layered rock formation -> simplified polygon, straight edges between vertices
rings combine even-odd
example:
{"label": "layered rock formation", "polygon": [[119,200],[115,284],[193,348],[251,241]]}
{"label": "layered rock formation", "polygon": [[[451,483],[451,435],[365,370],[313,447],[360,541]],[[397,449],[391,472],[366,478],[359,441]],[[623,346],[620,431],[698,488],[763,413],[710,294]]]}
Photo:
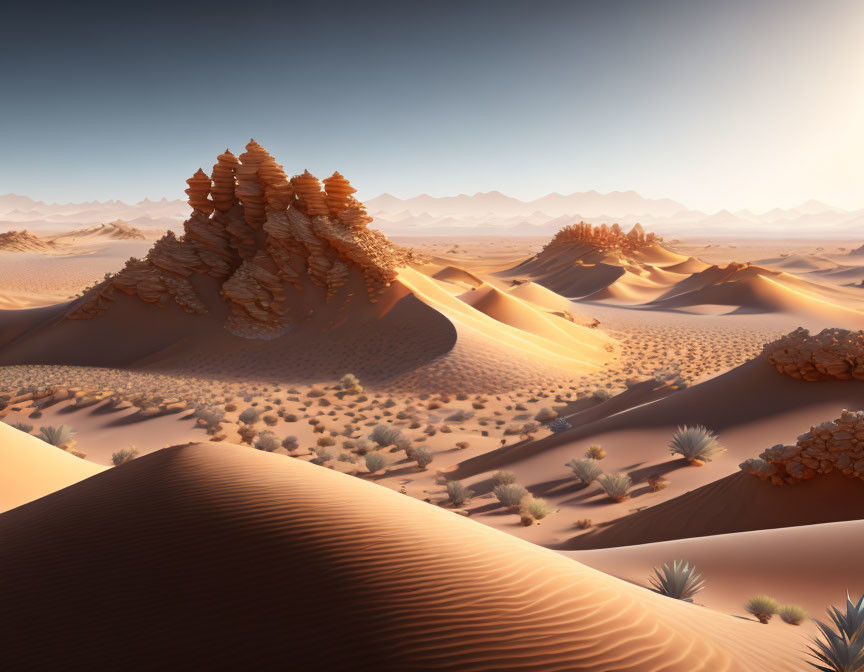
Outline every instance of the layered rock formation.
{"label": "layered rock formation", "polygon": [[11,231],[0,234],[0,251],[13,251],[17,252],[42,251],[53,249],[53,243],[49,241],[45,241],[33,235],[25,230],[20,231]]}
{"label": "layered rock formation", "polygon": [[854,331],[837,328],[825,329],[814,336],[806,329],[800,328],[775,341],[766,345],[764,350],[769,362],[776,367],[778,371],[794,378],[810,381],[843,380],[853,379],[864,380],[864,331]]}
{"label": "layered rock formation", "polygon": [[364,280],[368,301],[375,303],[397,275],[397,268],[410,262],[413,254],[390,243],[382,233],[366,227],[371,221],[362,204],[350,195],[356,191],[339,172],[322,182],[307,172],[288,179],[283,168],[253,139],[239,159],[227,150],[218,157],[209,177],[200,168],[188,181],[187,196],[193,211],[180,238],[169,232],[155,244],[144,259],[130,259],[123,270],[99,285],[67,316],[71,319],[88,319],[104,313],[121,292],[162,307],[176,304],[191,314],[208,312],[191,281],[197,274],[219,279],[221,295],[232,313],[226,325],[233,333],[252,338],[267,338],[282,334],[292,321],[292,294],[316,287],[323,290],[323,300],[330,300],[356,275]]}
{"label": "layered rock formation", "polygon": [[746,460],[739,466],[743,471],[778,485],[800,482],[837,469],[849,476],[864,480],[864,411],[855,412],[843,410],[839,418],[810,428],[808,432],[799,436],[795,445],[776,445],[761,453],[759,457]]}
{"label": "layered rock formation", "polygon": [[564,246],[580,244],[587,244],[602,251],[620,251],[626,253],[649,247],[654,244],[661,242],[661,238],[652,233],[645,233],[642,227],[637,222],[629,232],[625,233],[617,223],[607,227],[606,223],[599,226],[581,222],[577,224],[567,226],[558,231],[551,241],[545,246],[544,250]]}

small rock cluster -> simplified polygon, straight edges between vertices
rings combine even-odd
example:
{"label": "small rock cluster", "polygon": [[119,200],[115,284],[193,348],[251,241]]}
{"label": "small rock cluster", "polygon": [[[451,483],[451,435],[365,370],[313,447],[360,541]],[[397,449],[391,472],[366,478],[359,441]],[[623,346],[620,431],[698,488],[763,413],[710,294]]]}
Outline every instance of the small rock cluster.
{"label": "small rock cluster", "polygon": [[764,347],[764,351],[768,360],[778,371],[794,378],[810,381],[845,380],[853,379],[864,380],[864,331],[855,331],[837,328],[827,328],[813,336],[807,329],[799,328]]}
{"label": "small rock cluster", "polygon": [[[71,319],[89,319],[105,313],[120,291],[161,307],[176,305],[191,313],[209,312],[190,281],[196,274],[219,279],[222,298],[232,311],[226,325],[235,334],[251,338],[270,338],[290,327],[294,308],[293,321],[308,317],[308,305],[304,312],[291,295],[315,286],[324,290],[322,301],[329,301],[355,276],[363,280],[369,302],[376,302],[397,275],[397,268],[413,260],[411,251],[397,247],[378,231],[366,227],[373,220],[352,194],[356,191],[338,171],[322,182],[307,172],[290,178],[270,154],[253,139],[238,158],[228,151],[218,156],[210,177],[200,169],[188,180],[188,201],[194,212],[184,224],[184,233],[180,238],[169,232],[155,244],[144,259],[130,259],[124,269],[96,287],[66,316]],[[354,294],[344,290],[346,301]]]}
{"label": "small rock cluster", "polygon": [[864,411],[854,411],[843,410],[839,418],[813,427],[807,432],[799,436],[795,445],[776,445],[760,454],[759,458],[751,458],[740,464],[741,470],[777,485],[800,482],[837,469],[849,476],[864,479]]}
{"label": "small rock cluster", "polygon": [[588,244],[600,250],[629,252],[645,248],[660,242],[661,238],[652,233],[645,233],[640,224],[636,223],[629,232],[625,233],[617,223],[610,226],[604,224],[596,226],[583,222],[578,224],[570,225],[559,230],[543,251],[564,245],[581,244]]}

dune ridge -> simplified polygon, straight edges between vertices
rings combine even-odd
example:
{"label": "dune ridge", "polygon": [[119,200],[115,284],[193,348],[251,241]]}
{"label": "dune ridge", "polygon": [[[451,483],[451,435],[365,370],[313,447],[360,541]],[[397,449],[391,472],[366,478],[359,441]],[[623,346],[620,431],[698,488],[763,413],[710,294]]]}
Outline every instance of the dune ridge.
{"label": "dune ridge", "polygon": [[[289,658],[307,669],[610,670],[639,672],[664,671],[802,670],[798,653],[782,638],[730,617],[653,594],[461,517],[351,477],[285,457],[227,445],[201,444],[165,449],[0,516],[1,611],[8,626],[4,659],[11,665],[45,666],[64,661],[141,668],[162,663],[252,667],[282,664]],[[102,634],[97,648],[85,634],[95,629]],[[134,621],[139,636],[123,636]],[[28,533],[40,524],[40,536]]]}

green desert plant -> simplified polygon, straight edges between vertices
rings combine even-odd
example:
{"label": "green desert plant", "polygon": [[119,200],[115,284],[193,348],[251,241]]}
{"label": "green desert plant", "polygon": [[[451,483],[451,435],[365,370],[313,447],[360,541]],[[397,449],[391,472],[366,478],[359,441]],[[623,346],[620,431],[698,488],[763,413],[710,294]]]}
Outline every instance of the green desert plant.
{"label": "green desert plant", "polygon": [[513,472],[507,471],[498,471],[493,474],[492,478],[494,485],[503,485],[512,484],[516,482],[516,476]]}
{"label": "green desert plant", "polygon": [[412,458],[421,470],[425,470],[433,460],[433,454],[426,447],[419,447],[412,450]]}
{"label": "green desert plant", "polygon": [[40,427],[40,431],[37,437],[54,446],[60,446],[72,440],[77,432],[63,423],[60,427],[48,426]]}
{"label": "green desert plant", "polygon": [[591,458],[574,458],[564,465],[570,467],[573,472],[575,478],[584,485],[588,485],[599,477],[602,473],[602,469],[597,461]]}
{"label": "green desert plant", "polygon": [[591,445],[585,452],[585,457],[590,458],[596,460],[601,460],[605,458],[607,454],[605,450],[599,445]]}
{"label": "green desert plant", "polygon": [[816,620],[819,632],[814,641],[814,646],[809,646],[810,654],[816,662],[807,662],[813,667],[823,672],[864,672],[864,594],[857,602],[853,602],[847,591],[846,608],[845,613],[833,605],[828,611],[831,623]]}
{"label": "green desert plant", "polygon": [[113,452],[111,457],[112,463],[115,467],[135,459],[138,455],[138,450],[134,445],[128,449],[123,449]]}
{"label": "green desert plant", "polygon": [[778,614],[783,621],[792,625],[800,625],[803,621],[807,619],[809,615],[807,611],[798,605],[784,605],[778,608]]}
{"label": "green desert plant", "polygon": [[545,518],[549,513],[549,509],[545,500],[541,498],[535,498],[529,495],[521,500],[520,505],[520,513],[524,515],[528,515],[532,518],[538,520]]}
{"label": "green desert plant", "polygon": [[394,445],[398,439],[402,438],[401,430],[391,425],[383,424],[379,424],[373,429],[368,438],[382,447]]}
{"label": "green desert plant", "polygon": [[469,500],[473,494],[461,481],[448,481],[446,485],[447,494],[450,502],[456,506],[461,506]]}
{"label": "green desert plant", "polygon": [[272,452],[281,446],[283,444],[276,435],[269,431],[265,431],[259,434],[254,444],[254,448],[267,452]]}
{"label": "green desert plant", "polygon": [[701,424],[693,427],[685,426],[677,429],[669,446],[672,455],[678,454],[688,460],[691,465],[699,466],[713,459],[713,457],[727,450],[719,445],[717,436]]}
{"label": "green desert plant", "polygon": [[252,407],[248,407],[243,411],[239,414],[238,419],[242,424],[250,425],[255,424],[258,420],[261,414],[261,411],[257,409]]}
{"label": "green desert plant", "polygon": [[752,597],[746,604],[744,609],[752,614],[763,624],[767,624],[773,615],[777,614],[780,606],[775,599],[763,594]]}
{"label": "green desert plant", "polygon": [[378,472],[384,468],[386,464],[385,458],[380,453],[370,453],[365,456],[365,464],[369,472],[372,473]]}
{"label": "green desert plant", "polygon": [[654,567],[655,576],[649,577],[650,582],[656,592],[666,596],[685,601],[692,601],[695,594],[704,588],[704,582],[695,567],[682,560],[674,560],[671,565],[664,563],[660,568]]}
{"label": "green desert plant", "polygon": [[522,486],[515,483],[507,483],[494,486],[493,493],[500,503],[512,509],[517,509],[522,499],[530,493]]}
{"label": "green desert plant", "polygon": [[23,422],[14,422],[10,426],[18,430],[29,434],[33,429],[33,425]]}
{"label": "green desert plant", "polygon": [[604,474],[597,478],[597,482],[610,498],[617,502],[622,502],[628,498],[628,491],[632,485],[632,479],[626,474],[621,473],[617,474]]}

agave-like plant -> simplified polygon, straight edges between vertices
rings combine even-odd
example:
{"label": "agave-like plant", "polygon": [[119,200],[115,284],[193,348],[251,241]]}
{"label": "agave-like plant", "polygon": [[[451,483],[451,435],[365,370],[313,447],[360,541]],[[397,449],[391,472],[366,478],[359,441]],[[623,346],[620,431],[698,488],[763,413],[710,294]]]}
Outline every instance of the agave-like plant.
{"label": "agave-like plant", "polygon": [[632,479],[626,474],[621,473],[617,474],[604,474],[597,479],[597,482],[610,498],[617,502],[622,502],[629,497],[628,491],[632,485]]}
{"label": "agave-like plant", "polygon": [[726,450],[719,444],[717,436],[701,424],[693,427],[685,426],[677,429],[669,446],[672,455],[679,454],[689,461],[691,465],[700,466]]}
{"label": "agave-like plant", "polygon": [[817,620],[819,635],[814,640],[814,646],[809,647],[811,655],[817,662],[807,661],[811,666],[823,672],[864,672],[864,594],[857,602],[853,601],[847,591],[846,608],[845,614],[835,606],[829,607],[828,614],[833,624]]}
{"label": "agave-like plant", "polygon": [[597,460],[589,458],[574,458],[564,465],[570,467],[573,472],[575,478],[583,484],[588,485],[600,476],[603,471]]}
{"label": "agave-like plant", "polygon": [[654,568],[655,576],[648,578],[655,591],[666,596],[686,601],[692,601],[695,594],[704,588],[704,582],[701,576],[696,570],[696,568],[683,560],[676,560],[670,565],[665,563],[659,568]]}
{"label": "agave-like plant", "polygon": [[37,436],[44,441],[55,446],[60,446],[71,441],[76,433],[74,429],[62,423],[59,427],[49,426],[40,427],[40,432]]}

